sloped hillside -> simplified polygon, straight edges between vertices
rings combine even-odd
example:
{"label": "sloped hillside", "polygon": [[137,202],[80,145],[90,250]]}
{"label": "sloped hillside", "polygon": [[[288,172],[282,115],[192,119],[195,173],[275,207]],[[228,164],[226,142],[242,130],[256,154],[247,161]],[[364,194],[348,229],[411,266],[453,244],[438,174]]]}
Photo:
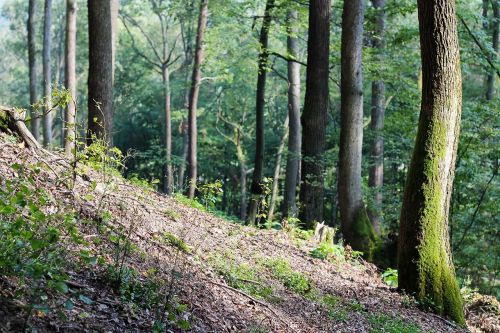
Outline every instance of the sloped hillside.
{"label": "sloped hillside", "polygon": [[[29,240],[18,249],[30,249],[23,260],[21,250],[13,251],[8,257],[19,262],[9,266],[5,257],[0,258],[0,318],[0,332],[20,332],[24,329],[35,332],[175,332],[179,331],[208,332],[461,332],[466,330],[439,316],[419,310],[411,298],[400,294],[382,282],[375,267],[351,258],[349,253],[324,259],[315,258],[309,254],[316,245],[292,230],[288,231],[261,230],[232,223],[205,212],[196,203],[164,196],[142,186],[123,180],[99,164],[73,165],[59,155],[26,148],[11,137],[2,135],[0,142],[0,186],[2,190],[2,227],[0,236],[8,245],[6,223],[21,223],[19,218],[38,223],[31,233],[15,236],[14,248],[24,236]],[[498,321],[491,309],[483,305],[480,318],[472,309],[469,317],[473,331],[493,332]],[[38,250],[56,238],[58,244],[43,251]],[[32,196],[44,193],[45,199],[36,201]],[[41,236],[47,233],[57,235],[46,240]],[[22,269],[23,265],[36,268],[32,270]],[[57,258],[50,258],[50,252],[57,253]],[[37,268],[44,274],[35,274]]]}

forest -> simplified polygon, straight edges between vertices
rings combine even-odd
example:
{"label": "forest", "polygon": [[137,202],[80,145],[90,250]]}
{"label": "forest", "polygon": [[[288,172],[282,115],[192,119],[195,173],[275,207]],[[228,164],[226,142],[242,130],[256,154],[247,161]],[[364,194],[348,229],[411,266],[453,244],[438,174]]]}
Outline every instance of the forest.
{"label": "forest", "polygon": [[499,0],[0,0],[0,313],[0,332],[500,332],[500,119]]}

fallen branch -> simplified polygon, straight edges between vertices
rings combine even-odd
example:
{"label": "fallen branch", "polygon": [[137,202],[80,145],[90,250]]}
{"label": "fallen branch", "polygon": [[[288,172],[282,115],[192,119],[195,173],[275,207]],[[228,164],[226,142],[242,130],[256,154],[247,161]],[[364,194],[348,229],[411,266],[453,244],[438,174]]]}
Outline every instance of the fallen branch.
{"label": "fallen branch", "polygon": [[[40,145],[26,126],[24,122],[24,116],[25,112],[21,112],[20,110],[8,107],[0,106],[0,124],[4,123],[10,130],[18,134],[22,139],[25,144],[29,147],[36,149],[41,149]],[[1,131],[1,125],[0,128]]]}
{"label": "fallen branch", "polygon": [[275,310],[265,303],[240,290],[234,288],[224,284],[213,281],[208,279],[203,278],[201,279],[205,281],[215,285],[232,291],[248,298],[254,302],[266,308],[271,312],[272,312],[275,317],[276,318],[280,320],[284,325],[288,327],[293,331],[294,331],[287,322],[283,320]]}

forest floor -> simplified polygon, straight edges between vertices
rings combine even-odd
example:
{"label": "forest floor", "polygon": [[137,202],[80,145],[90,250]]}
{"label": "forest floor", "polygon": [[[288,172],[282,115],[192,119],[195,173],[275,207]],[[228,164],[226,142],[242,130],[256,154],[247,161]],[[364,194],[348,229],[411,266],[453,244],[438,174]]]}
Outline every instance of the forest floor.
{"label": "forest floor", "polygon": [[[445,318],[418,309],[415,301],[384,284],[376,267],[363,261],[351,259],[324,260],[311,257],[310,251],[318,245],[312,240],[302,239],[292,232],[259,229],[239,225],[217,217],[188,201],[168,197],[120,178],[86,167],[80,168],[74,186],[63,185],[73,173],[70,165],[61,155],[27,149],[3,134],[0,138],[0,186],[4,186],[5,179],[17,179],[19,171],[11,167],[16,164],[42,166],[42,171],[35,176],[34,185],[51,193],[53,209],[69,206],[78,213],[77,226],[86,243],[68,246],[65,250],[67,258],[68,289],[64,294],[48,293],[50,304],[62,304],[70,298],[72,306],[48,312],[33,310],[26,327],[28,297],[17,296],[21,282],[14,277],[0,276],[0,332],[18,332],[30,326],[34,332],[149,332],[156,323],[156,331],[227,332],[467,332]],[[498,301],[477,296],[466,309],[469,329],[474,332],[499,332]],[[83,248],[100,259],[90,265],[81,264],[78,255]],[[120,277],[118,286],[110,276],[113,269]],[[167,318],[157,314],[169,312]]]}

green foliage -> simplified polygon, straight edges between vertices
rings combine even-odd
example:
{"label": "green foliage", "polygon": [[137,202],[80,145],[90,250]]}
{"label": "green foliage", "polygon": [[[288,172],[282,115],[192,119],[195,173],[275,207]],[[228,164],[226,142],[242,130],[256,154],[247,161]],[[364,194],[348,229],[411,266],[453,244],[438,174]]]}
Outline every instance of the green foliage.
{"label": "green foliage", "polygon": [[326,307],[328,316],[328,318],[337,322],[347,322],[348,316],[348,312],[342,305],[342,301],[340,297],[328,294],[325,294],[321,299],[321,304]]}
{"label": "green foliage", "polygon": [[180,214],[173,210],[167,208],[164,212],[165,216],[166,216],[173,220],[176,220],[180,218]]}
{"label": "green foliage", "polygon": [[52,302],[48,295],[52,293],[67,294],[69,289],[66,283],[68,277],[65,272],[70,253],[64,248],[79,245],[84,247],[85,243],[75,225],[76,219],[73,211],[58,208],[52,195],[37,186],[36,179],[42,170],[40,165],[24,166],[15,163],[11,167],[18,177],[12,180],[1,179],[0,187],[0,276],[15,277],[20,291],[18,295],[24,296],[28,302],[28,308],[27,321],[33,309],[46,313],[60,305]]}
{"label": "green foliage", "polygon": [[218,180],[209,183],[205,183],[202,185],[198,185],[197,188],[201,195],[201,203],[204,204],[206,210],[215,208],[216,203],[220,201],[220,196],[223,192],[222,187],[222,181]]}
{"label": "green foliage", "polygon": [[317,247],[310,251],[310,255],[315,258],[325,260],[332,260],[337,262],[340,261],[344,262],[347,261],[356,262],[362,257],[362,252],[349,250],[351,251],[347,252],[346,253],[346,249],[341,244],[337,244],[327,243],[323,242]]}
{"label": "green foliage", "polygon": [[373,314],[368,316],[368,319],[372,327],[371,332],[374,333],[420,333],[422,332],[421,328],[417,325],[412,323],[407,323],[403,318],[399,317],[392,317],[388,315],[384,314]]}
{"label": "green foliage", "polygon": [[179,193],[176,193],[175,195],[175,199],[182,204],[183,204],[192,208],[193,208],[204,211],[205,209],[205,207],[200,203],[196,200],[187,198],[187,197]]}
{"label": "green foliage", "polygon": [[259,266],[251,266],[245,263],[238,263],[235,259],[219,254],[215,254],[210,257],[209,261],[224,278],[225,281],[232,287],[243,291],[259,299],[264,299],[271,302],[275,302],[279,300],[274,295],[274,289],[270,286],[266,282],[262,277],[262,273],[259,268]]}
{"label": "green foliage", "polygon": [[191,250],[187,244],[181,239],[171,233],[167,232],[166,231],[163,235],[163,237],[164,241],[170,245],[175,247],[176,248],[180,251],[188,254],[191,253]]}
{"label": "green foliage", "polygon": [[292,291],[302,296],[306,296],[313,291],[313,285],[309,278],[298,272],[292,269],[287,261],[281,258],[271,259],[265,261],[264,264],[283,285]]}
{"label": "green foliage", "polygon": [[382,279],[388,286],[393,287],[397,287],[398,285],[398,272],[396,269],[388,268],[381,274]]}

